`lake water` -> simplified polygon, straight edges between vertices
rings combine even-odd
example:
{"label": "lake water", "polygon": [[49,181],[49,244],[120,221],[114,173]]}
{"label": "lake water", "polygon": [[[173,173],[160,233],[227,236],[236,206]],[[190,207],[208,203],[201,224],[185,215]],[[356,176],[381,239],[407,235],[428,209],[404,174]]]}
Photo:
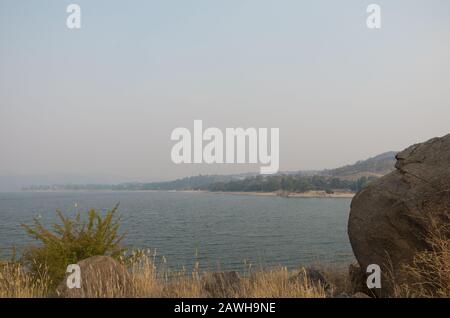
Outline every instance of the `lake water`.
{"label": "lake water", "polygon": [[244,262],[265,266],[283,265],[292,268],[302,265],[327,264],[344,265],[354,260],[346,230],[350,203],[350,199],[319,198],[287,198],[204,193],[170,192],[56,192],[52,193],[24,192],[22,193],[0,193],[0,252],[3,257],[9,256],[11,246],[16,246],[19,252],[28,244],[36,243],[27,236],[20,224],[30,224],[33,217],[39,216],[44,224],[50,224],[57,220],[55,212],[59,208],[65,215],[73,215],[78,211],[85,211],[90,208],[107,209],[120,202],[119,213],[123,218],[122,230],[127,233],[123,244],[129,247],[156,249],[158,263],[164,257],[171,268],[179,268],[185,266],[190,269],[197,261],[202,268],[230,270],[241,270],[245,268]]}

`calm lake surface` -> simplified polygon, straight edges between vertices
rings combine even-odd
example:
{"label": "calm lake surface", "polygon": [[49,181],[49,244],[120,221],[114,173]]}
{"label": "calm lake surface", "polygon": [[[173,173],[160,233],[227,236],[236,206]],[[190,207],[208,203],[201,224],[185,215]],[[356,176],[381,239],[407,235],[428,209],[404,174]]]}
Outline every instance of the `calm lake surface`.
{"label": "calm lake surface", "polygon": [[31,224],[33,217],[40,217],[43,224],[50,224],[57,220],[55,212],[58,208],[66,215],[73,215],[78,211],[85,211],[91,208],[106,210],[120,202],[119,213],[123,220],[121,230],[127,232],[124,244],[129,247],[156,249],[156,260],[161,263],[163,255],[169,267],[179,269],[182,265],[191,268],[197,261],[203,269],[245,270],[244,262],[265,266],[283,265],[293,269],[301,265],[325,264],[344,265],[354,260],[346,230],[350,203],[351,199],[335,198],[287,198],[204,193],[164,192],[25,192],[21,193],[0,193],[0,248],[1,258],[10,255],[12,245],[20,252],[27,244],[36,243],[27,236],[20,224]]}

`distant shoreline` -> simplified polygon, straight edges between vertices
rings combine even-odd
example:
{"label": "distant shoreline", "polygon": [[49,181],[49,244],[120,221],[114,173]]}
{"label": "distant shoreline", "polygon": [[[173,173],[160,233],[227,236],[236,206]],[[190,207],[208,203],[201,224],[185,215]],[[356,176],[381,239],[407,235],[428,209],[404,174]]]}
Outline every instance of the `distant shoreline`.
{"label": "distant shoreline", "polygon": [[170,191],[173,192],[198,193],[220,194],[231,195],[261,196],[268,197],[296,198],[353,198],[356,193],[348,192],[341,192],[327,193],[324,191],[309,191],[301,193],[289,193],[284,196],[279,195],[277,192],[248,192],[238,191],[234,192],[228,191],[215,191],[193,190],[180,190],[178,191]]}
{"label": "distant shoreline", "polygon": [[294,198],[353,198],[356,193],[341,191],[336,191],[332,193],[327,193],[324,191],[309,191],[301,193],[296,193],[294,192],[281,195],[277,192],[259,192],[251,191],[247,192],[243,191],[238,191],[234,192],[230,191],[218,191],[196,190],[27,190],[25,191],[21,191],[19,192],[40,193],[53,193],[76,192],[88,192],[92,193],[99,192],[155,192],[178,193],[195,193],[216,194],[233,195],[250,196],[271,197]]}

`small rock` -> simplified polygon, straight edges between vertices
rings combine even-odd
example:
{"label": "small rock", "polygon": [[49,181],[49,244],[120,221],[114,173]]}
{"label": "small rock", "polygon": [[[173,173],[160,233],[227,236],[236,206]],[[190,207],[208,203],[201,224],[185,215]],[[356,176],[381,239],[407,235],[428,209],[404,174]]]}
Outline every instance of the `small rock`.
{"label": "small rock", "polygon": [[116,260],[108,256],[94,256],[76,263],[80,266],[81,276],[81,288],[68,289],[67,284],[67,279],[69,274],[67,274],[63,281],[59,284],[56,290],[56,296],[63,298],[90,298],[99,297],[103,298],[114,297],[129,297],[133,295],[133,287],[132,280],[126,268]]}
{"label": "small rock", "polygon": [[305,282],[305,281],[312,285],[319,285],[321,286],[325,289],[323,290],[327,290],[331,289],[331,285],[326,279],[320,270],[312,268],[303,268],[305,269],[301,269],[298,273],[293,276],[289,278],[289,282],[293,283],[298,281]]}
{"label": "small rock", "polygon": [[359,293],[357,292],[367,293],[369,290],[366,283],[367,278],[365,272],[361,270],[360,266],[356,263],[352,264],[351,263],[348,270],[349,272],[349,277],[351,288],[352,293]]}
{"label": "small rock", "polygon": [[241,279],[239,275],[236,271],[227,271],[223,272],[218,272],[207,274],[203,277],[203,287],[210,297],[232,297],[239,291],[241,284]]}

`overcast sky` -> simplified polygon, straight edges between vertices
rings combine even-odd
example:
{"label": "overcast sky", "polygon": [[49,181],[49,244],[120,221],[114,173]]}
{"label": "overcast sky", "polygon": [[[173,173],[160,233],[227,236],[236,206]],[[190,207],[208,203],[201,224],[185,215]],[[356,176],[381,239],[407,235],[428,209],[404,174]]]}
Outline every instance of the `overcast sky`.
{"label": "overcast sky", "polygon": [[[170,134],[175,127],[193,128],[193,119],[202,119],[205,127],[280,127],[280,170],[288,170],[332,168],[392,150],[400,150],[411,144],[450,133],[450,0],[399,1],[312,1],[219,0],[101,1],[97,0],[49,1],[0,0],[0,175],[69,175],[114,176],[123,181],[163,180],[197,174],[230,173],[259,170],[259,166],[211,165],[176,165],[172,163]],[[82,30],[69,30],[66,26],[66,6],[71,3],[80,4],[82,12]],[[367,5],[374,2],[382,7],[382,30],[370,30],[366,27]]]}

